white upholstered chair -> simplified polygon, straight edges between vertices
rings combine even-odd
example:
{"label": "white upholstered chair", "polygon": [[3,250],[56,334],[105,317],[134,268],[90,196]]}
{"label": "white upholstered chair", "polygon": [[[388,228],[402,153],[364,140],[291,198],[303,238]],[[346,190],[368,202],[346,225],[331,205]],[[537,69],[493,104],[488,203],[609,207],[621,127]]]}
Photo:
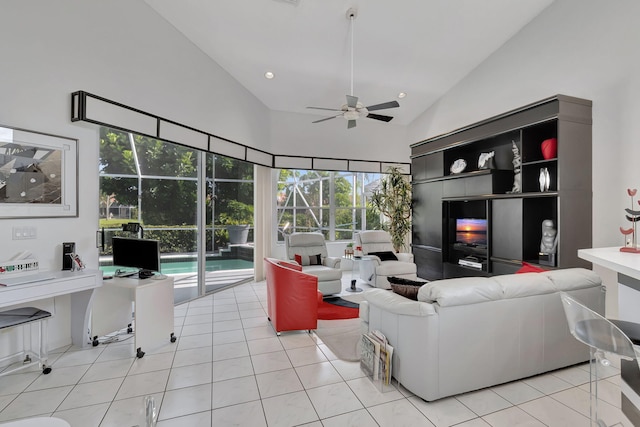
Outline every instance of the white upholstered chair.
{"label": "white upholstered chair", "polygon": [[[390,276],[399,277],[413,280],[417,278],[417,265],[413,262],[414,258],[412,253],[395,253],[391,238],[388,232],[380,230],[369,230],[360,232],[355,235],[356,246],[362,247],[362,254],[368,257],[360,263],[360,278],[372,285],[379,288],[390,289],[391,287],[387,279]],[[390,252],[393,256],[389,255]]]}
{"label": "white upholstered chair", "polygon": [[[341,258],[328,256],[325,239],[323,234],[315,232],[297,232],[286,236],[285,242],[286,246],[286,252],[288,260],[296,262],[302,265],[302,271],[306,273],[314,275],[318,277],[318,289],[324,295],[330,295],[342,292],[342,271],[340,267]],[[314,257],[320,254],[320,263],[314,265],[315,259],[309,262],[309,257]],[[296,255],[302,258],[300,262],[296,261]]]}

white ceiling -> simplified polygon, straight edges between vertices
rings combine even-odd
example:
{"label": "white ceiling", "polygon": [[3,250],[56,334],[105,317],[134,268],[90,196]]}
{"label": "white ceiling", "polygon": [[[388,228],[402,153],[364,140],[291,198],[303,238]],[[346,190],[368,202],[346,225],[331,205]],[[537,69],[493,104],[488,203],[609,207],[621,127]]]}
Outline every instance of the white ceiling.
{"label": "white ceiling", "polygon": [[[359,14],[354,22],[354,93],[365,106],[395,100],[401,104],[399,108],[375,111],[380,114],[395,116],[392,124],[407,125],[554,1],[547,0],[296,0],[144,0],[154,9],[272,110],[309,114],[309,121],[332,115],[304,108],[310,106],[341,108],[350,89],[351,46],[350,23],[346,16],[348,8],[355,8]],[[266,71],[275,72],[275,78],[269,81],[263,76]],[[404,99],[396,98],[400,92],[408,93]]]}

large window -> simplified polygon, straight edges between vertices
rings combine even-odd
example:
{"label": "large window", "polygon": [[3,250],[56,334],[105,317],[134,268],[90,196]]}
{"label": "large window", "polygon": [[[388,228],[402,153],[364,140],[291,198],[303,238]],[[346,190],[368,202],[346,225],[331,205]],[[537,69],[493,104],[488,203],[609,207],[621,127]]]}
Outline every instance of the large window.
{"label": "large window", "polygon": [[[111,265],[111,236],[132,234],[122,230],[122,225],[129,222],[139,222],[142,226],[143,237],[160,241],[162,274],[174,275],[176,302],[192,299],[204,293],[253,277],[253,164],[138,135],[101,127],[100,136],[100,226],[106,230],[106,244],[101,259],[101,268],[110,272],[118,267]],[[198,223],[205,229],[203,237],[199,239]],[[204,277],[200,277],[199,271],[205,271]],[[200,261],[204,266],[202,270],[198,268]],[[203,200],[198,200],[199,194],[203,194]]]}
{"label": "large window", "polygon": [[380,216],[374,213],[368,203],[368,197],[373,189],[378,185],[381,174],[348,172],[338,172],[280,169],[277,187],[277,211],[278,241],[283,242],[283,233],[313,231],[322,232],[328,241],[343,240],[351,240],[355,231],[380,228]]}

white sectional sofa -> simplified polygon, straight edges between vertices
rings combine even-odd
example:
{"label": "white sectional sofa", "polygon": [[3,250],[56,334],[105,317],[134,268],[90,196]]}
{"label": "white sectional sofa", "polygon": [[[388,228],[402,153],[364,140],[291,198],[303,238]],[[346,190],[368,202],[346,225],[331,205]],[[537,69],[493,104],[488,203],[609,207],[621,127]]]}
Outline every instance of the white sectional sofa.
{"label": "white sectional sofa", "polygon": [[393,376],[406,388],[426,401],[430,401],[527,377],[589,360],[589,349],[570,335],[559,295],[559,291],[565,291],[599,313],[604,313],[605,295],[600,277],[588,269],[575,268],[533,273],[440,280],[427,283],[420,288],[417,302],[387,290],[373,289],[364,292],[365,301],[360,304],[360,316],[364,332],[377,329],[384,333],[395,348],[393,358]]}

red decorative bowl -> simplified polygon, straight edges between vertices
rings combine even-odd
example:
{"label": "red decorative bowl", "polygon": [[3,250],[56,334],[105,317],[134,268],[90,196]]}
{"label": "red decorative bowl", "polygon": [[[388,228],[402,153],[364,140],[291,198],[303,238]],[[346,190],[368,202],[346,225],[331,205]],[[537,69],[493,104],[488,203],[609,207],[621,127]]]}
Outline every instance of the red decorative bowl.
{"label": "red decorative bowl", "polygon": [[541,149],[544,160],[554,159],[557,155],[557,138],[552,138],[544,140],[541,144]]}

